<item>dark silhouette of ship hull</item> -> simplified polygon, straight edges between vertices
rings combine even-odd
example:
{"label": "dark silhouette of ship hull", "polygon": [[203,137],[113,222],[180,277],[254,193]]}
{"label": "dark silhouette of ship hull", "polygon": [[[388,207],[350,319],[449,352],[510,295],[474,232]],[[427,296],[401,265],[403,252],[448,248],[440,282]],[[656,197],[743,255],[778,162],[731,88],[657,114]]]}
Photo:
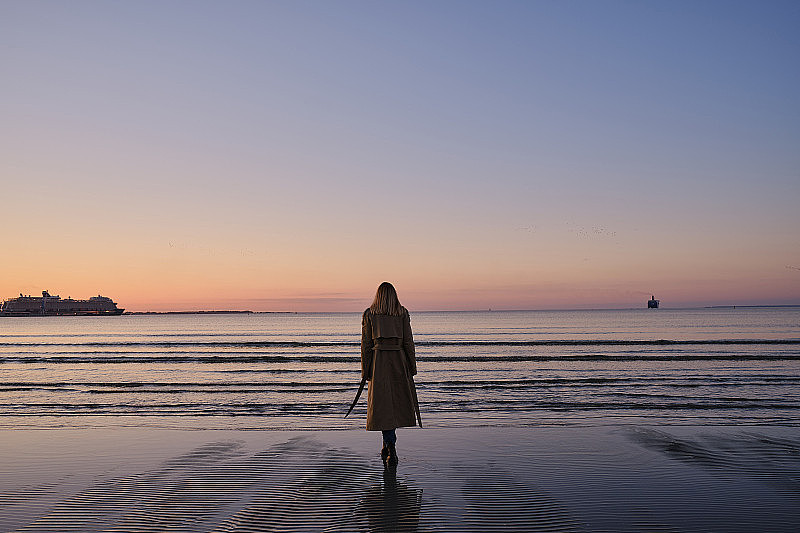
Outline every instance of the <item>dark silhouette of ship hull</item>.
{"label": "dark silhouette of ship hull", "polygon": [[0,316],[108,316],[121,315],[125,310],[117,307],[116,303],[109,298],[98,295],[85,300],[76,300],[71,298],[61,299],[58,295],[52,296],[46,291],[42,291],[42,297],[26,296],[20,295],[19,297],[6,300],[0,306]]}
{"label": "dark silhouette of ship hull", "polygon": [[650,309],[655,309],[659,308],[659,300],[655,299],[652,295],[651,298],[647,303],[647,307]]}

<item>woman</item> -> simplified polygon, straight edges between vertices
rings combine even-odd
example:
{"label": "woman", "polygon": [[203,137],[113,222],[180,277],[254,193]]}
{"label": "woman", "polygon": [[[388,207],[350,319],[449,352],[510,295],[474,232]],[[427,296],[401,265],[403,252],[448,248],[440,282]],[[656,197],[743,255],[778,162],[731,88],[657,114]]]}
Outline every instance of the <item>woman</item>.
{"label": "woman", "polygon": [[418,419],[421,424],[416,394],[412,376],[416,374],[415,348],[411,329],[409,313],[399,302],[395,288],[386,281],[378,287],[373,303],[363,314],[361,350],[362,376],[369,382],[366,430],[383,432],[382,460],[390,465],[396,465],[398,460],[395,446],[396,440],[395,428],[416,426]]}

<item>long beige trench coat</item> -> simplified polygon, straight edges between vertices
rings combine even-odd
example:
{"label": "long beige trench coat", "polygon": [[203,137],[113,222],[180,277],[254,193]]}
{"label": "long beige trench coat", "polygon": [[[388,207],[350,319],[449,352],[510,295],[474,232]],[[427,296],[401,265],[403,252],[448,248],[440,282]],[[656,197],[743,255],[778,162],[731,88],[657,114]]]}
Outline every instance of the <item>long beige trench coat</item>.
{"label": "long beige trench coat", "polygon": [[416,412],[417,407],[415,390],[411,377],[417,373],[414,344],[408,311],[401,316],[382,315],[374,314],[368,308],[362,316],[362,334],[361,349],[362,379],[365,375],[369,383],[366,429],[371,431],[386,430],[417,425]]}

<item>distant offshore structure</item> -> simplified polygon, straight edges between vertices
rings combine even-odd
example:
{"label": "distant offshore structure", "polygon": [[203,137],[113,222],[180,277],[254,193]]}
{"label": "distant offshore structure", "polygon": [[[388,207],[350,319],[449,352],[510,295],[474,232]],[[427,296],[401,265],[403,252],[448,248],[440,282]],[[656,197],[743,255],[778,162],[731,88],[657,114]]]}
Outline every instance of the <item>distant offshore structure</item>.
{"label": "distant offshore structure", "polygon": [[659,308],[659,305],[660,301],[656,299],[655,298],[653,294],[650,299],[647,303],[647,308],[650,309],[655,309]]}
{"label": "distant offshore structure", "polygon": [[0,306],[0,316],[96,316],[121,315],[124,310],[117,307],[116,303],[109,298],[98,295],[85,300],[75,300],[71,298],[61,299],[58,295],[52,296],[44,289],[41,297],[28,295],[4,300]]}

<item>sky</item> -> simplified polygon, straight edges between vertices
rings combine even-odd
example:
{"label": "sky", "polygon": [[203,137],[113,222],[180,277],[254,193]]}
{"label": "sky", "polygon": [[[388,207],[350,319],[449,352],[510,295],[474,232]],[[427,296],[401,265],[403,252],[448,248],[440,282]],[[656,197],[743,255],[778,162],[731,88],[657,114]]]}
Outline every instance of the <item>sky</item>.
{"label": "sky", "polygon": [[0,1],[0,299],[47,290],[65,297],[109,296],[127,310],[249,309],[256,311],[359,311],[368,305],[379,282],[392,281],[410,310],[641,308],[653,294],[666,306],[800,304],[800,7],[797,1],[434,1]]}

